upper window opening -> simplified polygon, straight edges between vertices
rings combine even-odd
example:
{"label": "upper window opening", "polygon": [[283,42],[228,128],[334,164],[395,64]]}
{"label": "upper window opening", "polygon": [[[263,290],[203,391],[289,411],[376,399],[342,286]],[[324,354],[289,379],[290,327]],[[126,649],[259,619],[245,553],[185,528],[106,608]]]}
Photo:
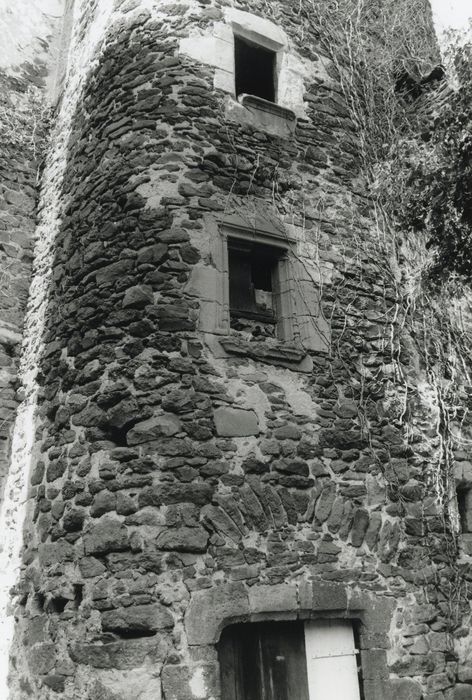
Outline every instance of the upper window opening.
{"label": "upper window opening", "polygon": [[256,96],[275,103],[275,59],[276,55],[274,51],[258,46],[237,36],[234,37],[235,47],[235,79],[236,97],[242,94],[248,94]]}
{"label": "upper window opening", "polygon": [[271,622],[231,625],[223,631],[218,648],[221,675],[222,697],[227,700],[331,700],[338,698],[345,700],[361,700],[361,684],[356,660],[357,656],[353,626],[349,621],[333,620],[320,620],[303,622]]}
{"label": "upper window opening", "polygon": [[259,320],[270,323],[275,323],[277,319],[277,310],[275,300],[275,293],[278,282],[278,264],[283,251],[274,247],[258,244],[252,244],[245,240],[229,239],[228,246],[229,291],[230,315]]}

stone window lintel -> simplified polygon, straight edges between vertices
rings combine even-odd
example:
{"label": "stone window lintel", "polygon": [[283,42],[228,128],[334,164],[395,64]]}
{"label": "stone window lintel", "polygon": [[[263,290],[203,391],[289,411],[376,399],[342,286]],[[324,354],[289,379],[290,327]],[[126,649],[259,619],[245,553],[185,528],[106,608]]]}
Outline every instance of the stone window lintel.
{"label": "stone window lintel", "polygon": [[[388,634],[395,602],[388,598],[365,591],[352,591],[342,585],[319,581],[313,582],[302,581],[296,583],[284,583],[272,585],[256,584],[248,589],[243,583],[226,583],[213,588],[197,591],[192,594],[184,622],[190,649],[203,650],[196,655],[204,657],[204,649],[213,650],[225,626],[239,622],[306,620],[323,618],[352,620],[358,627],[361,652],[364,696],[366,700],[390,700],[392,687],[389,678],[387,660]],[[384,639],[384,645],[378,646],[378,638]]]}

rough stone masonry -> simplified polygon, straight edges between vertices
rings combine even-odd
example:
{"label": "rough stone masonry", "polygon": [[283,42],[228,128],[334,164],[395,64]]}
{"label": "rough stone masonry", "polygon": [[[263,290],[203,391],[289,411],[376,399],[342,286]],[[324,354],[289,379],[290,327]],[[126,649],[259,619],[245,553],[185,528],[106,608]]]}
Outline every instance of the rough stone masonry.
{"label": "rough stone masonry", "polygon": [[[343,61],[327,56],[312,22],[312,3],[279,0],[76,0],[63,7],[62,29],[52,19],[39,44],[55,43],[58,67],[51,130],[38,190],[34,161],[10,149],[2,188],[0,252],[11,261],[1,281],[11,300],[0,306],[2,435],[15,477],[6,490],[4,527],[22,541],[22,563],[15,589],[14,636],[10,652],[10,699],[173,700],[221,700],[218,643],[223,629],[235,622],[329,618],[352,620],[359,632],[364,700],[461,700],[472,697],[470,610],[467,588],[472,572],[468,552],[453,547],[458,537],[444,523],[444,504],[430,470],[438,452],[437,405],[409,325],[399,322],[401,271],[392,270],[392,249],[379,238],[375,212],[362,173],[362,147],[346,95]],[[233,281],[232,249],[244,257],[252,245],[268,254],[278,282],[263,294],[266,315],[236,314],[228,290]],[[235,94],[234,35],[276,53],[277,102]],[[28,488],[24,523],[12,514],[24,483]],[[22,373],[17,377],[15,348],[23,326]],[[455,454],[462,476],[470,467],[466,453]],[[266,311],[270,294],[275,299],[276,323]],[[47,62],[38,80],[41,89],[52,70]],[[408,403],[397,380],[400,375],[409,383]],[[424,27],[431,27],[429,8],[424,4]],[[36,227],[34,257],[30,254],[33,223]],[[27,280],[31,291],[23,325]]]}

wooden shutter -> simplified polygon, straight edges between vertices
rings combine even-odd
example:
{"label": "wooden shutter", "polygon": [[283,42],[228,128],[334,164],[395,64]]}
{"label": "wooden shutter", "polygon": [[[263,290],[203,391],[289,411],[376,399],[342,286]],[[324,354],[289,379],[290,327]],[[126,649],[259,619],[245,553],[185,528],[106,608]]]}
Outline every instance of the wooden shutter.
{"label": "wooden shutter", "polygon": [[222,696],[225,700],[309,700],[308,689],[303,623],[295,622],[282,622],[280,623],[263,623],[232,625],[224,630],[219,645],[219,655],[221,674]]}
{"label": "wooden shutter", "polygon": [[348,621],[336,620],[324,620],[320,621],[310,621],[305,624],[305,642],[307,663],[309,694],[309,700],[360,700],[359,684],[352,624]]}

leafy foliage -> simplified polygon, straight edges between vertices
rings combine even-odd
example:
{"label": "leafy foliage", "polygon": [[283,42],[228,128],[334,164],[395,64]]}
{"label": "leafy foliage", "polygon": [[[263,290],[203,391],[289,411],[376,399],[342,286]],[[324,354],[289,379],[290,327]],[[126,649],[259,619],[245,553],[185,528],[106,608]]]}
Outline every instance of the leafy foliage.
{"label": "leafy foliage", "polygon": [[415,108],[425,111],[425,124],[421,134],[404,140],[390,161],[390,196],[397,194],[396,217],[400,228],[408,234],[423,233],[431,254],[425,277],[433,287],[439,285],[455,277],[467,283],[472,280],[472,45],[456,43],[451,50],[452,65],[455,73],[455,85],[444,86],[440,92],[432,90]]}

